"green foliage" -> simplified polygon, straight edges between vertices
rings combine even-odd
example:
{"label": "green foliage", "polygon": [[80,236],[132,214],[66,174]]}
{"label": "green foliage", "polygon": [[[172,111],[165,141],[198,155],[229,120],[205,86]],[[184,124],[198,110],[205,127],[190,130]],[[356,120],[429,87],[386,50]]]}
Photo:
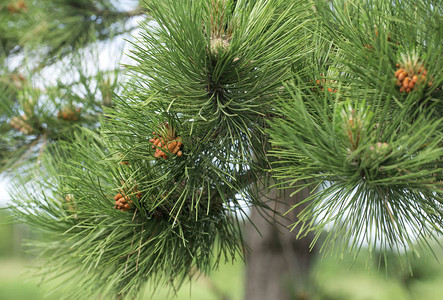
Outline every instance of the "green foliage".
{"label": "green foliage", "polygon": [[[279,101],[282,118],[271,120],[269,132],[274,149],[273,154],[277,159],[272,170],[278,179],[291,186],[314,188],[311,196],[305,200],[309,205],[299,216],[298,224],[303,224],[301,234],[313,231],[319,236],[327,225],[333,227],[323,246],[338,244],[349,251],[360,248],[364,241],[372,248],[409,250],[427,247],[427,238],[435,239],[442,234],[443,154],[442,110],[443,54],[441,27],[441,4],[430,5],[431,1],[422,1],[414,11],[408,1],[399,3],[392,8],[376,1],[363,3],[350,1],[338,2],[329,7],[318,6],[327,30],[334,38],[332,50],[328,56],[328,65],[323,75],[312,73],[310,83],[301,79],[287,86],[292,95],[292,100],[283,99]],[[397,62],[414,70],[414,63],[427,69],[426,81],[419,84],[409,92],[401,92],[396,84]],[[417,62],[402,61],[405,56]]]}
{"label": "green foliage", "polygon": [[[220,197],[213,195],[206,198],[189,195],[176,215],[168,216],[168,210],[174,210],[179,200],[176,190],[163,197],[156,193],[157,188],[145,185],[146,179],[135,177],[133,170],[137,168],[139,176],[150,174],[145,171],[155,167],[149,162],[128,165],[119,163],[120,157],[116,158],[109,155],[104,144],[92,133],[86,132],[76,140],[87,142],[75,146],[68,142],[61,142],[65,151],[50,151],[48,156],[51,162],[46,164],[45,173],[54,175],[43,181],[41,185],[32,195],[23,190],[22,197],[13,199],[17,206],[12,207],[15,214],[20,214],[23,221],[49,234],[48,240],[38,252],[42,258],[50,259],[50,276],[56,278],[68,271],[70,275],[61,284],[68,286],[72,284],[77,285],[81,282],[82,290],[72,289],[70,297],[85,295],[127,294],[132,296],[146,281],[157,287],[167,283],[176,286],[186,277],[193,277],[196,271],[207,272],[213,267],[210,263],[212,256],[219,257],[223,255],[227,259],[234,259],[236,252],[241,252],[240,235],[234,215],[227,213],[227,209],[217,204]],[[118,193],[125,193],[133,201],[134,209],[130,211],[115,210],[113,196]],[[135,194],[139,192],[143,195],[138,199]],[[218,249],[213,253],[214,243]]]}
{"label": "green foliage", "polygon": [[[45,179],[36,187],[25,186],[14,198],[13,212],[24,222],[31,224],[48,233],[51,238],[41,245],[41,254],[49,260],[51,277],[70,270],[64,285],[82,285],[82,290],[70,289],[70,297],[134,295],[146,281],[154,286],[166,284],[175,289],[186,279],[217,267],[221,259],[232,260],[245,251],[240,227],[244,213],[239,197],[249,205],[266,206],[259,199],[261,188],[265,187],[263,168],[269,166],[265,151],[269,146],[264,130],[265,117],[273,113],[272,101],[278,95],[286,95],[281,82],[290,79],[308,45],[308,31],[304,26],[308,21],[307,4],[302,2],[259,1],[253,4],[239,0],[234,7],[223,1],[150,1],[147,7],[158,26],[143,24],[141,36],[132,53],[138,64],[130,68],[133,77],[102,119],[101,138],[84,128],[73,141],[59,142],[43,154]],[[221,19],[220,11],[233,11]],[[122,198],[130,209],[118,205]],[[168,145],[179,145],[180,153]]]}
{"label": "green foliage", "polygon": [[[173,1],[150,1],[147,8],[160,26],[149,27],[142,25],[143,32],[132,57],[139,63],[130,69],[137,74],[126,95],[144,108],[143,114],[153,119],[149,129],[143,136],[149,136],[158,123],[172,119],[185,143],[185,148],[192,147],[190,139],[202,141],[194,144],[215,153],[208,153],[209,157],[225,162],[244,164],[241,168],[249,168],[253,160],[260,164],[266,163],[265,153],[266,139],[263,132],[264,120],[273,110],[272,103],[275,96],[283,92],[281,83],[291,77],[290,68],[295,67],[302,50],[307,51],[308,35],[303,25],[307,19],[306,5],[300,5],[297,1],[289,5],[279,1],[265,3],[247,4],[247,1],[238,1],[232,16],[214,21],[212,2],[200,1],[187,5]],[[127,114],[129,122],[141,122]],[[129,125],[140,129],[142,124]],[[200,149],[198,155],[205,150]]]}
{"label": "green foliage", "polygon": [[0,52],[4,51],[7,54],[20,52],[24,50],[30,50],[35,59],[38,54],[39,67],[44,67],[48,59],[53,62],[58,60],[60,56],[63,56],[89,45],[93,41],[110,39],[117,35],[130,31],[132,28],[125,28],[125,22],[131,17],[144,14],[139,7],[131,11],[123,11],[118,8],[116,1],[104,0],[57,0],[53,1],[41,0],[36,1],[22,0],[6,0],[0,6]]}
{"label": "green foliage", "polygon": [[[102,112],[102,106],[112,106],[113,92],[118,92],[117,81],[122,81],[120,66],[107,66],[108,70],[99,69],[98,65],[90,66],[88,60],[99,61],[100,41],[104,40],[109,41],[133,29],[127,25],[133,16],[143,15],[143,11],[138,7],[130,11],[121,10],[117,2],[105,0],[93,1],[79,1],[65,0],[49,1],[7,0],[0,3],[0,170],[12,172],[19,167],[26,171],[45,149],[45,145],[69,138],[75,125],[80,125],[90,128],[98,128],[98,118]],[[123,50],[119,49],[119,57]]]}
{"label": "green foliage", "polygon": [[[69,65],[70,77],[58,80],[54,83],[47,84],[44,88],[36,87],[35,79],[20,79],[21,85],[19,90],[12,87],[5,87],[5,93],[0,96],[0,108],[3,114],[0,118],[4,121],[0,126],[0,170],[7,171],[12,171],[21,166],[27,169],[36,161],[44,150],[46,145],[62,140],[68,140],[79,125],[89,128],[97,128],[103,105],[112,105],[112,92],[117,90],[117,81],[120,77],[119,70],[105,71],[99,71],[95,74],[90,75],[86,73],[83,65],[79,63],[76,67]],[[62,72],[69,68],[64,67],[57,71]]]}
{"label": "green foliage", "polygon": [[[385,1],[340,1],[311,3],[307,1],[149,0],[144,4],[155,22],[141,22],[141,32],[131,54],[137,65],[129,66],[130,78],[112,104],[106,101],[110,85],[100,73],[93,81],[81,74],[76,82],[84,93],[77,93],[67,84],[60,84],[46,93],[53,106],[34,104],[23,91],[15,91],[14,102],[15,115],[25,113],[27,122],[37,122],[46,109],[52,109],[52,117],[66,94],[73,116],[79,99],[86,99],[90,110],[101,111],[95,93],[101,91],[101,101],[110,106],[102,117],[100,134],[87,129],[76,129],[47,122],[45,127],[75,132],[75,139],[61,138],[44,152],[40,184],[27,183],[15,193],[12,209],[17,218],[48,233],[48,239],[37,246],[48,264],[42,271],[53,277],[65,274],[62,285],[83,287],[70,289],[69,297],[132,297],[146,283],[178,288],[184,280],[217,267],[220,259],[233,260],[244,248],[240,227],[245,205],[268,209],[264,195],[271,181],[281,188],[311,188],[312,195],[297,205],[309,203],[300,214],[301,235],[314,231],[317,239],[326,226],[332,225],[323,246],[339,249],[359,250],[365,241],[373,249],[402,251],[419,250],[442,233],[442,69],[443,62],[442,5],[435,1],[400,1],[388,6]],[[88,128],[97,129],[94,118]]]}

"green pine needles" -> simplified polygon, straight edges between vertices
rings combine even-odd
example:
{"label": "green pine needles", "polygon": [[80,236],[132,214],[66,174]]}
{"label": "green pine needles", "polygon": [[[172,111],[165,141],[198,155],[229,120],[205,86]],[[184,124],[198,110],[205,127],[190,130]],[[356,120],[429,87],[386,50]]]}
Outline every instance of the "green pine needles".
{"label": "green pine needles", "polygon": [[292,71],[308,48],[308,31],[304,26],[308,21],[309,6],[301,2],[271,1],[238,1],[235,5],[229,1],[172,1],[149,1],[146,7],[156,22],[141,24],[142,32],[132,54],[138,65],[130,67],[132,77],[121,95],[114,100],[115,106],[105,112],[100,137],[85,128],[75,139],[76,143],[61,143],[45,155],[46,162],[44,171],[53,176],[42,182],[40,193],[16,198],[13,210],[21,220],[49,233],[51,240],[44,244],[43,256],[50,258],[51,274],[66,274],[62,285],[82,285],[82,290],[70,289],[69,297],[83,295],[133,297],[146,282],[152,288],[166,284],[175,290],[185,278],[192,278],[217,267],[221,260],[232,261],[246,252],[241,229],[245,214],[242,207],[253,205],[266,206],[259,199],[258,181],[263,188],[268,175],[263,169],[269,167],[266,151],[270,148],[264,131],[266,118],[274,113],[273,103],[277,95],[287,94],[281,83],[293,77]]}
{"label": "green pine needles", "polygon": [[[60,143],[63,150],[54,150],[49,162],[45,162],[47,173],[54,175],[50,178],[41,180],[41,187],[33,194],[26,194],[27,202],[16,197],[15,213],[22,215],[22,221],[50,235],[50,240],[39,246],[41,257],[49,259],[50,277],[55,277],[64,288],[71,286],[69,297],[133,295],[147,282],[153,288],[168,283],[175,289],[187,277],[191,278],[216,266],[221,258],[231,260],[243,251],[237,216],[228,210],[237,210],[235,195],[219,194],[209,179],[196,183],[183,180],[179,182],[173,181],[165,165],[157,165],[151,160],[131,159],[122,163],[122,156],[111,155],[106,146],[94,133],[85,130],[82,135],[77,136],[77,141],[82,143],[74,146],[70,143]],[[117,194],[124,195],[132,209],[126,210],[116,209],[114,199]],[[191,184],[200,184],[192,195],[187,192]],[[41,273],[45,275],[48,270],[42,268]]]}
{"label": "green pine needles", "polygon": [[326,226],[330,226],[324,245],[356,250],[366,243],[373,249],[416,250],[442,234],[443,155],[442,108],[443,63],[442,4],[437,1],[349,1],[305,1],[151,0],[144,3],[154,21],[142,23],[140,36],[131,54],[137,65],[129,66],[130,79],[102,119],[100,134],[84,128],[76,134],[75,143],[61,142],[44,155],[45,163],[40,187],[25,186],[15,197],[14,213],[21,220],[49,234],[48,241],[40,244],[41,254],[48,259],[49,275],[61,277],[63,285],[82,287],[69,289],[69,297],[135,296],[146,282],[153,288],[165,284],[177,289],[183,281],[216,268],[221,259],[232,260],[245,252],[242,231],[245,205],[267,208],[264,195],[271,182],[282,188],[311,188],[311,196],[300,203],[308,206],[299,214],[300,236],[314,230],[318,239]]}
{"label": "green pine needles", "polygon": [[302,188],[311,187],[313,194],[302,203],[310,203],[299,216],[300,236],[314,230],[318,239],[326,226],[330,229],[323,246],[340,245],[339,249],[355,250],[366,244],[372,249],[394,249],[401,252],[428,246],[429,240],[438,240],[442,234],[443,156],[442,107],[443,57],[442,6],[434,1],[422,1],[413,6],[402,1],[388,7],[377,1],[362,3],[344,1],[328,7],[317,6],[324,17],[323,21],[327,31],[335,38],[321,74],[312,74],[310,79],[302,78],[287,86],[292,95],[292,100],[280,99],[280,113],[284,118],[270,120],[269,136],[274,147],[273,154],[278,159],[274,164],[273,173],[286,185]]}

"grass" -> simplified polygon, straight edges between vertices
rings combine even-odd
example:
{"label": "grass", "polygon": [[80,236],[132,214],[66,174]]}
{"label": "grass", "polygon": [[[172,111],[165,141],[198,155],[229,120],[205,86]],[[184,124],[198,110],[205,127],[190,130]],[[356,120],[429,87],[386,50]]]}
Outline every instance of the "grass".
{"label": "grass", "polygon": [[[411,261],[412,277],[408,269],[402,267],[394,254],[388,256],[388,267],[380,266],[380,268],[374,259],[368,259],[369,252],[362,250],[357,260],[353,261],[351,257],[338,261],[332,257],[328,257],[318,260],[313,270],[314,284],[316,291],[316,300],[388,300],[396,299],[403,300],[441,300],[443,293],[443,266],[433,257],[425,255],[419,259]],[[443,258],[443,252],[441,248],[436,248],[435,253],[440,262]]]}
{"label": "grass", "polygon": [[[412,269],[416,277],[411,278],[409,272],[401,268],[393,255],[390,260],[389,268],[380,267],[372,260],[367,260],[368,252],[363,249],[355,262],[350,257],[338,260],[330,256],[317,260],[313,268],[312,300],[389,300],[393,299],[406,300],[424,299],[429,300],[441,300],[443,293],[443,267],[432,257],[423,257],[412,263]],[[153,296],[148,287],[146,292],[139,297],[139,299],[172,300],[239,300],[243,298],[244,288],[244,266],[242,260],[232,264],[221,264],[219,270],[213,272],[209,278],[202,276],[197,280],[190,283],[185,283],[176,295],[171,294],[167,288],[160,289]],[[27,266],[33,262],[20,258],[0,257],[0,300],[51,300],[60,299],[62,292],[56,292],[45,299],[45,292],[39,285],[38,278],[33,278]],[[443,258],[443,253],[442,249],[436,249],[436,255],[441,262]]]}
{"label": "grass", "polygon": [[[202,276],[196,281],[191,283],[185,283],[182,288],[178,291],[176,296],[172,295],[166,288],[158,291],[154,295],[148,290],[139,299],[148,299],[165,300],[169,299],[182,300],[194,299],[215,300],[225,299],[234,300],[240,300],[243,296],[243,264],[239,262],[234,264],[221,265],[219,270],[215,271],[210,278]],[[0,258],[0,300],[58,300],[61,296],[61,292],[57,292],[45,298],[46,292],[39,286],[39,282],[37,278],[32,278],[29,273],[27,266],[32,262],[22,259]]]}
{"label": "grass", "polygon": [[54,300],[59,299],[60,295],[55,295],[45,298],[44,293],[38,285],[37,280],[29,276],[26,265],[28,265],[29,261],[16,258],[2,258],[0,261],[0,300],[20,300],[24,299],[41,300],[39,299]]}

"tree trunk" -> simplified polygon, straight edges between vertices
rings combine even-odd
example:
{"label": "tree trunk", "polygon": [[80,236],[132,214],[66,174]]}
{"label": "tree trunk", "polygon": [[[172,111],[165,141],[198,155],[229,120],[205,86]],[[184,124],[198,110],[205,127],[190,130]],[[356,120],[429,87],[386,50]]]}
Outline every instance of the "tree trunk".
{"label": "tree trunk", "polygon": [[[295,299],[300,300],[308,299],[308,283],[310,276],[310,270],[312,263],[313,253],[309,251],[309,246],[312,240],[312,235],[301,239],[296,238],[298,227],[291,232],[288,226],[297,220],[297,215],[302,207],[298,207],[283,217],[275,215],[266,216],[254,207],[251,212],[251,221],[256,226],[248,225],[246,235],[246,241],[251,251],[247,254],[246,277],[246,287],[245,300],[286,300]],[[310,194],[307,189],[301,191],[292,197],[288,197],[293,190],[282,191],[275,189],[270,191],[266,197],[271,200],[268,205],[276,211],[282,214],[289,210],[291,206],[305,199]]]}

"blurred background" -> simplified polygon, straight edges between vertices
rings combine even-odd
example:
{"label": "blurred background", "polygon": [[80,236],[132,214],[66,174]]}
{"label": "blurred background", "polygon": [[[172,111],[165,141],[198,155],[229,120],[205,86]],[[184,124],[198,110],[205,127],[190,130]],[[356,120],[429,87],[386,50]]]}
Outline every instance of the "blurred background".
{"label": "blurred background", "polygon": [[[9,125],[4,122],[23,113],[33,115],[26,110],[30,104],[24,94],[38,91],[41,96],[40,101],[47,101],[38,110],[46,122],[64,122],[56,112],[63,112],[66,107],[83,108],[81,122],[94,129],[101,111],[101,106],[111,106],[112,94],[125,79],[121,72],[121,64],[132,63],[126,54],[130,53],[130,43],[137,35],[137,23],[147,17],[138,5],[138,1],[100,1],[68,0],[46,1],[0,0],[0,59],[4,62],[0,70],[0,87],[4,89],[0,99],[0,137],[0,208],[0,254],[0,300],[60,299],[64,291],[59,287],[46,285],[44,277],[35,277],[32,271],[39,262],[27,251],[27,240],[38,240],[38,235],[25,225],[11,222],[8,210],[3,208],[11,203],[8,193],[13,178],[18,172],[26,174],[25,162],[38,161],[38,155],[47,140],[57,141],[65,134],[61,126],[46,136],[37,138],[27,133],[23,121],[17,130],[29,136],[24,137],[10,131]],[[389,265],[383,265],[383,259],[369,259],[368,250],[363,247],[357,258],[345,255],[341,257],[316,255],[312,269],[309,291],[312,299],[349,300],[417,299],[438,300],[443,299],[443,266],[436,261],[443,261],[443,250],[436,244],[434,256],[422,257],[416,260],[411,259],[411,266],[402,265],[398,256],[403,254],[389,253]],[[201,276],[197,281],[187,283],[174,295],[162,288],[153,295],[149,286],[139,299],[171,299],[238,300],[243,299],[245,291],[245,265],[239,256],[234,264],[221,264],[219,269],[213,271],[210,277]]]}

